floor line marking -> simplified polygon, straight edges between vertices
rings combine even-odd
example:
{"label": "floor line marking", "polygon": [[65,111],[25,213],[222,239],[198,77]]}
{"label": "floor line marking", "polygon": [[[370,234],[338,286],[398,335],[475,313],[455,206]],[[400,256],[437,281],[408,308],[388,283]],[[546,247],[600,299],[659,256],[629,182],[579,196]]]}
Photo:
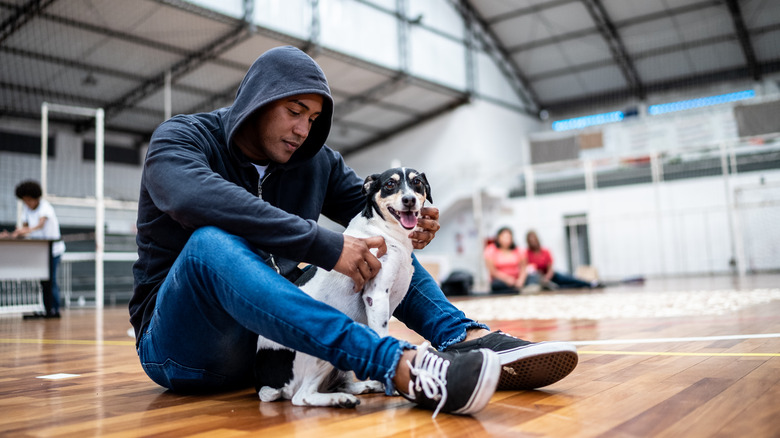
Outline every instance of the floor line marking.
{"label": "floor line marking", "polygon": [[[671,352],[622,351],[605,350],[601,351],[597,350],[578,350],[578,354],[587,355],[598,355],[651,356],[679,356],[720,357],[780,357],[780,353],[715,353]],[[57,340],[35,339],[6,339],[0,338],[0,343],[46,344],[73,345],[99,345],[97,344],[127,346],[136,345],[131,341],[104,341],[82,340]],[[756,335],[746,335],[752,337],[780,337],[780,336]],[[671,339],[687,339],[685,338],[668,338]],[[706,340],[712,340],[710,337]],[[625,340],[620,343],[626,343]]]}
{"label": "floor line marking", "polygon": [[683,352],[653,352],[631,351],[613,351],[583,350],[579,350],[577,354],[590,355],[624,355],[628,356],[632,355],[639,356],[688,356],[711,357],[780,357],[780,353],[705,353]]}
{"label": "floor line marking", "polygon": [[687,337],[671,338],[637,339],[623,339],[603,340],[581,341],[570,342],[575,345],[604,345],[627,344],[663,343],[668,342],[687,342],[716,341],[725,340],[748,339],[775,338],[780,338],[780,333],[771,333],[769,334],[756,334],[734,335],[715,336],[705,337]]}

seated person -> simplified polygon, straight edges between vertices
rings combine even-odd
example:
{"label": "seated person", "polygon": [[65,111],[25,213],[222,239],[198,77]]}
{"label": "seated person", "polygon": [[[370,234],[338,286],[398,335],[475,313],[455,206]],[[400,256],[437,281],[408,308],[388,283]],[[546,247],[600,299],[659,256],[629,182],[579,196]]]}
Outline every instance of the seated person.
{"label": "seated person", "polygon": [[552,255],[548,249],[541,247],[538,237],[535,231],[531,230],[526,235],[527,248],[525,252],[525,257],[528,265],[531,272],[528,279],[528,283],[539,283],[543,289],[554,290],[566,288],[587,288],[600,287],[601,285],[596,282],[592,283],[564,274],[554,271]]}
{"label": "seated person", "polygon": [[498,231],[494,242],[487,245],[483,253],[484,258],[491,278],[491,292],[516,293],[523,288],[527,278],[526,269],[526,261],[524,253],[515,245],[512,230],[507,227],[502,227]]}
{"label": "seated person", "polygon": [[[129,306],[141,366],[152,381],[174,392],[189,393],[233,390],[253,386],[258,334],[287,347],[322,359],[342,370],[354,371],[357,378],[383,381],[388,395],[399,393],[424,409],[469,415],[482,409],[496,389],[522,390],[543,387],[568,375],[576,365],[576,348],[569,343],[531,343],[488,328],[469,318],[448,301],[431,275],[412,257],[415,268],[408,293],[392,314],[429,342],[418,348],[401,339],[379,334],[300,290],[294,283],[300,262],[345,274],[354,283],[356,292],[379,273],[387,245],[381,236],[358,238],[329,230],[316,223],[321,214],[344,226],[365,207],[363,180],[344,161],[342,155],[325,145],[332,123],[334,101],[321,67],[303,51],[289,46],[272,48],[252,63],[231,106],[209,112],[176,116],[162,123],[152,135],[142,173],[137,225],[138,259],[134,265],[134,293]],[[410,238],[415,249],[425,248],[439,229],[439,209],[425,206]]]}

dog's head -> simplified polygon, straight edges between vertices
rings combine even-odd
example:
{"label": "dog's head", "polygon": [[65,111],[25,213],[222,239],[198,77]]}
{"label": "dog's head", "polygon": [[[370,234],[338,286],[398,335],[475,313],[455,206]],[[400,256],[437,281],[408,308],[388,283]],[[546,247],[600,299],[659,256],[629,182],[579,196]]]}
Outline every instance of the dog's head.
{"label": "dog's head", "polygon": [[363,193],[367,199],[366,207],[363,212],[363,217],[372,218],[375,211],[385,221],[396,221],[405,229],[410,230],[416,227],[419,214],[425,200],[432,202],[431,190],[425,174],[410,168],[392,168],[380,174],[374,174],[366,178],[363,187]]}

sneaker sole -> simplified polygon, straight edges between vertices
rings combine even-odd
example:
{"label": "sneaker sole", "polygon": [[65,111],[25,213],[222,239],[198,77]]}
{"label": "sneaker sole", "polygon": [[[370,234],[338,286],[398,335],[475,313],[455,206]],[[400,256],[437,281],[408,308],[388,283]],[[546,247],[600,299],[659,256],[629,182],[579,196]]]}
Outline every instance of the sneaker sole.
{"label": "sneaker sole", "polygon": [[491,350],[485,349],[479,349],[483,356],[483,361],[478,385],[475,389],[467,403],[460,409],[453,411],[454,414],[468,415],[476,413],[482,410],[488,403],[497,389],[501,368],[499,355]]}
{"label": "sneaker sole", "polygon": [[521,347],[511,350],[503,351],[499,354],[501,366],[500,377],[497,390],[526,390],[540,388],[555,383],[570,374],[578,364],[578,357],[575,345],[563,342],[542,342],[533,345]]}

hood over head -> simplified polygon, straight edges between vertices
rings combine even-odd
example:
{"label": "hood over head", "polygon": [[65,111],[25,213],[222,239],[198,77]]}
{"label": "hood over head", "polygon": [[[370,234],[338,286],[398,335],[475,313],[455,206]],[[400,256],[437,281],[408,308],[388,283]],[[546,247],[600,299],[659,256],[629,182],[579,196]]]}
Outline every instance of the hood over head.
{"label": "hood over head", "polygon": [[232,145],[234,136],[239,126],[253,113],[266,104],[295,95],[312,93],[323,96],[323,105],[321,114],[316,118],[305,141],[293,155],[288,164],[292,164],[309,159],[321,149],[327,138],[332,124],[333,102],[324,72],[312,58],[301,50],[291,46],[284,46],[269,50],[256,59],[240,84],[234,102],[225,115],[225,123],[228,145]]}

